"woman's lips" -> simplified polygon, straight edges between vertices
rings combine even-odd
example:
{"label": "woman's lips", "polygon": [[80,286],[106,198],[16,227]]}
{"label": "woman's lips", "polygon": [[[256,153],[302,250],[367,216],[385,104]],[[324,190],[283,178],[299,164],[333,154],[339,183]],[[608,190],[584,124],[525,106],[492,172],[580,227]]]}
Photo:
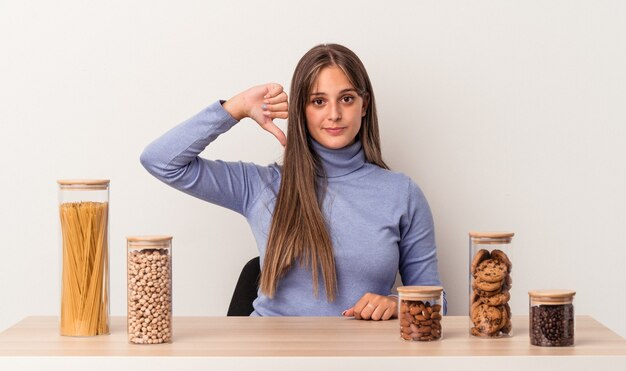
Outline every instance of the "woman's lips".
{"label": "woman's lips", "polygon": [[334,136],[342,134],[345,129],[345,127],[339,127],[335,128],[324,128],[325,131],[329,134]]}

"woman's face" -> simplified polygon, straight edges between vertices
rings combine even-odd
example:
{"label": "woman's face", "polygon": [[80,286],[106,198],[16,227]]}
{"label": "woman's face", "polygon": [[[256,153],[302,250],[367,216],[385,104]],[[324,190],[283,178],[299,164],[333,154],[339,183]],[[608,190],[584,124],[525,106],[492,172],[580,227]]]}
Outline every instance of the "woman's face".
{"label": "woman's face", "polygon": [[305,112],[308,130],[313,139],[325,147],[331,149],[340,149],[353,143],[361,127],[361,119],[366,114],[367,103],[358,94],[342,70],[336,66],[330,66],[322,69],[313,84],[306,106]]}

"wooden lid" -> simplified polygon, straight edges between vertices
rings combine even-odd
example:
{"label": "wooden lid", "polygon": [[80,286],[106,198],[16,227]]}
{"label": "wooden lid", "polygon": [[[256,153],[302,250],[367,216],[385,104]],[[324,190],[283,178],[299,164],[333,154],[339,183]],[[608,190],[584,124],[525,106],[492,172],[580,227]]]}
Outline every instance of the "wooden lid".
{"label": "wooden lid", "polygon": [[558,290],[533,290],[528,292],[530,298],[534,300],[537,304],[556,304],[571,303],[576,292],[572,290]]}
{"label": "wooden lid", "polygon": [[438,297],[442,292],[444,287],[438,286],[401,286],[397,288],[398,293],[418,297],[429,297],[427,298]]}
{"label": "wooden lid", "polygon": [[513,232],[487,232],[470,231],[469,236],[473,238],[499,238],[497,239],[506,238],[511,238],[515,235],[514,234]]}
{"label": "wooden lid", "polygon": [[509,232],[486,232],[470,231],[469,235],[473,243],[480,244],[495,244],[510,243],[515,233]]}
{"label": "wooden lid", "polygon": [[107,179],[60,179],[62,180],[57,180],[58,184],[63,185],[81,185],[79,184],[86,185],[108,185],[111,181]]}
{"label": "wooden lid", "polygon": [[105,189],[110,185],[110,180],[106,179],[62,179],[57,181],[61,188],[84,189],[94,189],[96,190]]}
{"label": "wooden lid", "polygon": [[127,241],[129,246],[131,245],[136,246],[154,246],[152,247],[159,246],[168,245],[172,240],[173,236],[159,235],[152,235],[148,236],[131,236],[127,237]]}

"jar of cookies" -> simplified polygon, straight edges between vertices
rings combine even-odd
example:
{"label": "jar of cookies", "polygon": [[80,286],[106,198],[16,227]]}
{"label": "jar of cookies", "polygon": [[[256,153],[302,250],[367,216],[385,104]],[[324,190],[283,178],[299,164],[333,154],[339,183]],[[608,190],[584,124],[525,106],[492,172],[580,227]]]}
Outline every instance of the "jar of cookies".
{"label": "jar of cookies", "polygon": [[418,341],[433,341],[442,339],[442,328],[441,323],[442,317],[443,301],[442,296],[443,288],[439,286],[403,286],[397,288],[399,295],[399,311],[400,333],[401,338],[405,340]]}
{"label": "jar of cookies", "polygon": [[109,179],[84,179],[82,180],[58,180],[59,190],[59,212],[62,258],[61,289],[60,334],[64,336],[91,336],[109,334],[109,232]]}
{"label": "jar of cookies", "polygon": [[127,282],[128,286],[127,299],[127,327],[129,343],[137,344],[155,344],[172,342],[172,236],[145,236],[143,237],[127,237]]}
{"label": "jar of cookies", "polygon": [[537,346],[552,347],[570,346],[574,345],[574,329],[575,325],[574,308],[574,299],[575,291],[567,290],[538,290],[534,291],[529,291],[529,331],[530,343]]}
{"label": "jar of cookies", "polygon": [[511,311],[509,304],[512,281],[511,275],[512,265],[510,256],[511,250],[511,243],[514,233],[506,232],[469,232],[469,239],[470,262],[469,293],[470,301],[469,305],[470,325],[470,333],[475,336],[492,338],[512,335]]}

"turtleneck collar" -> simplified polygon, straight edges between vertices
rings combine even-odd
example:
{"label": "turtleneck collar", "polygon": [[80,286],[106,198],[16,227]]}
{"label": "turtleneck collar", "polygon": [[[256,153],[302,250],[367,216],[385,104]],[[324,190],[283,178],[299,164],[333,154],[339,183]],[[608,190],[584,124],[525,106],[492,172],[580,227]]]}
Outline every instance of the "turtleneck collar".
{"label": "turtleneck collar", "polygon": [[352,144],[340,149],[329,149],[323,146],[311,138],[312,145],[314,149],[319,156],[326,174],[326,178],[334,178],[347,175],[361,168],[365,163],[365,157],[360,140],[357,140]]}

